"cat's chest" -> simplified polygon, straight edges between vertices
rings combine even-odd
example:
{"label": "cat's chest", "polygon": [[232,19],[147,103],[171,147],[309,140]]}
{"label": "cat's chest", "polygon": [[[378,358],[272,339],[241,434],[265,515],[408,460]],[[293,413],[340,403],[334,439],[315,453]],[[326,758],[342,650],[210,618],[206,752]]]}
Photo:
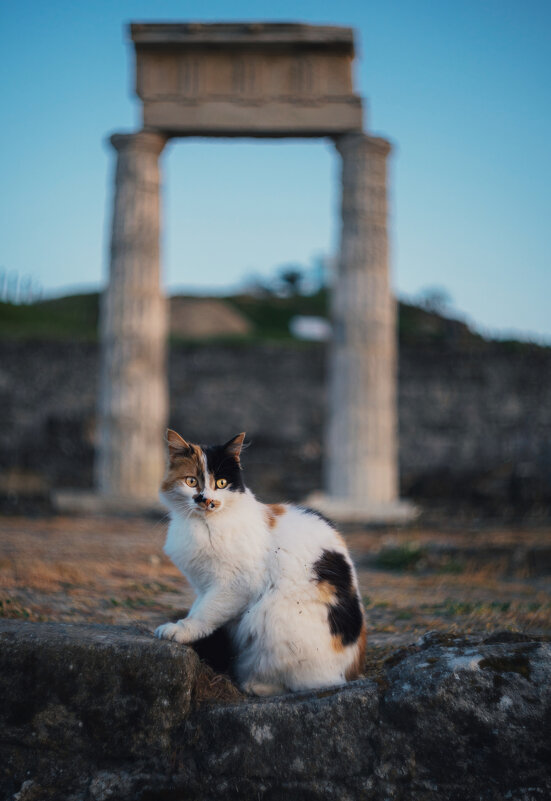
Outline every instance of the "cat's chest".
{"label": "cat's chest", "polygon": [[231,532],[218,530],[214,527],[205,525],[201,520],[190,524],[180,525],[174,522],[170,523],[164,548],[166,554],[197,590],[205,590],[214,582],[233,583],[240,582],[250,583],[252,578],[251,573],[262,571],[261,565],[265,560],[259,540],[254,537],[249,538],[248,547],[244,548],[240,541],[243,532]]}
{"label": "cat's chest", "polygon": [[199,582],[203,575],[207,579],[211,578],[216,566],[216,558],[210,533],[207,527],[199,522],[192,524],[180,524],[176,522],[171,522],[167,534],[164,550],[167,555],[180,570],[194,583]]}

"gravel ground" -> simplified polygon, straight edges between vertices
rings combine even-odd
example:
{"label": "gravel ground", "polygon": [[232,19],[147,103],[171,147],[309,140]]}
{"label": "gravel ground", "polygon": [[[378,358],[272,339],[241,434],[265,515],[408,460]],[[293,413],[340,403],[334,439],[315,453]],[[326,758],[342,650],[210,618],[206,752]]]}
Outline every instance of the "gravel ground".
{"label": "gravel ground", "polygon": [[[532,531],[495,530],[461,534],[430,531],[387,529],[383,532],[352,532],[345,535],[359,567],[358,572],[368,620],[369,644],[373,655],[413,641],[430,629],[475,633],[505,629],[551,635],[551,575],[533,575],[523,562],[511,570],[510,561],[499,556],[523,548],[551,548],[551,529]],[[46,517],[42,518],[6,517],[0,520],[0,616],[33,620],[112,623],[119,625],[136,624],[147,631],[170,619],[178,619],[194,597],[185,579],[161,552],[167,523],[135,518]],[[448,556],[434,560],[432,554],[443,550]],[[492,550],[498,549],[495,559],[487,559]],[[478,549],[485,558],[477,559]]]}

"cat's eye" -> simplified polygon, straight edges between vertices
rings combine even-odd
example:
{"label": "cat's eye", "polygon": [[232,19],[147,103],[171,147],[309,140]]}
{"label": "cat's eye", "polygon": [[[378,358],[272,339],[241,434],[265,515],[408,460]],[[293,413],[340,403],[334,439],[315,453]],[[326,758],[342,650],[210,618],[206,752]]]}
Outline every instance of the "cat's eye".
{"label": "cat's eye", "polygon": [[196,487],[197,485],[197,478],[190,476],[189,476],[185,478],[185,483],[190,487]]}
{"label": "cat's eye", "polygon": [[224,478],[220,478],[216,480],[216,486],[218,489],[222,489],[226,487],[228,483],[228,481]]}

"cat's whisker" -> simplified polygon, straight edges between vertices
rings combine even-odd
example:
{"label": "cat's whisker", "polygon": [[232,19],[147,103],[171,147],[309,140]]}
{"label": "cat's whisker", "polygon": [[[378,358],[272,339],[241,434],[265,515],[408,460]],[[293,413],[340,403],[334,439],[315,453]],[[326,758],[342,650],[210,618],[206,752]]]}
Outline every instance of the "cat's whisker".
{"label": "cat's whisker", "polygon": [[166,524],[170,519],[170,512],[168,512],[155,522],[154,526],[154,530],[158,529],[160,526]]}

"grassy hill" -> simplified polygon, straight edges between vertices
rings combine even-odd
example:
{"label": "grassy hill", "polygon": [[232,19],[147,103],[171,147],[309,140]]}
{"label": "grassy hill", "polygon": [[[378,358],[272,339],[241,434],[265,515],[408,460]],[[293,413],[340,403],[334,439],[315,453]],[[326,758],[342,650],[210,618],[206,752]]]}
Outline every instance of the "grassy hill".
{"label": "grassy hill", "polygon": [[65,339],[95,340],[97,336],[97,328],[99,313],[99,293],[87,293],[46,300],[30,304],[15,305],[10,303],[0,302],[0,338],[67,340]]}
{"label": "grassy hill", "polygon": [[[60,340],[75,339],[87,341],[97,341],[97,328],[99,312],[99,293],[70,295],[26,305],[17,305],[9,303],[0,303],[0,339],[23,339]],[[313,295],[294,295],[287,297],[279,297],[275,295],[257,296],[242,294],[222,298],[251,321],[254,327],[254,333],[242,339],[246,341],[294,341],[289,331],[289,323],[292,317],[300,315],[328,316],[328,294],[325,289]],[[398,309],[399,337],[402,345],[467,345],[471,347],[484,347],[489,342],[462,322],[411,304],[401,302]],[[526,343],[508,342],[503,345],[517,348],[534,347]]]}

